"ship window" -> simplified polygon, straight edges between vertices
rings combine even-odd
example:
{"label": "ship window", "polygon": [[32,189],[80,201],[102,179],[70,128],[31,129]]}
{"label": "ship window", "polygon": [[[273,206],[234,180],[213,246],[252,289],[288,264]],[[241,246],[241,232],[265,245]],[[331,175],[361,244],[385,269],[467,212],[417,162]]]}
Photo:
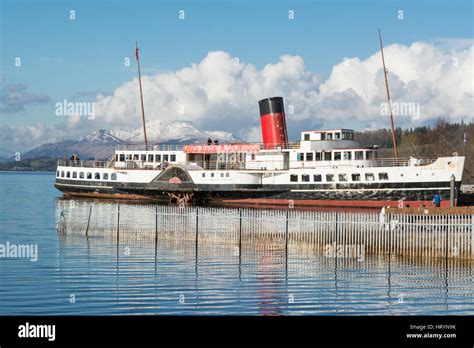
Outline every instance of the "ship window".
{"label": "ship window", "polygon": [[71,172],[67,171],[66,176],[66,178],[70,178],[70,173]]}
{"label": "ship window", "polygon": [[117,180],[117,174],[116,173],[112,173],[111,176],[111,180]]}
{"label": "ship window", "polygon": [[332,140],[332,133],[326,133],[326,139],[328,140]]}
{"label": "ship window", "polygon": [[82,179],[84,179],[84,172],[80,172],[79,174],[79,178]]}
{"label": "ship window", "polygon": [[119,159],[120,162],[124,162],[125,160],[125,155],[124,154],[120,154]]}
{"label": "ship window", "polygon": [[366,151],[366,158],[367,160],[372,159],[373,156],[372,151]]}
{"label": "ship window", "polygon": [[311,151],[310,153],[306,153],[306,161],[313,161],[313,154]]}
{"label": "ship window", "polygon": [[143,154],[141,156],[141,161],[146,161],[146,156],[147,155]]}
{"label": "ship window", "polygon": [[374,181],[375,179],[374,174],[372,173],[366,173],[365,176],[365,180],[368,181]]}
{"label": "ship window", "polygon": [[231,176],[230,175],[227,171],[226,176],[227,177]]}
{"label": "ship window", "polygon": [[251,160],[255,160],[255,155],[253,152],[251,155]]}
{"label": "ship window", "polygon": [[149,154],[148,157],[148,162],[153,162],[154,156]]}
{"label": "ship window", "polygon": [[61,176],[60,175],[60,171],[57,171],[57,177]]}
{"label": "ship window", "polygon": [[115,154],[115,161],[118,161],[118,154]]}
{"label": "ship window", "polygon": [[304,161],[304,153],[297,153],[297,160],[300,161]]}
{"label": "ship window", "polygon": [[360,181],[361,179],[361,175],[359,174],[352,174],[352,181]]}
{"label": "ship window", "polygon": [[334,152],[334,160],[341,160],[341,152]]}
{"label": "ship window", "polygon": [[334,175],[332,174],[327,174],[326,177],[326,181],[329,182],[334,182]]}
{"label": "ship window", "polygon": [[291,176],[290,174],[290,182],[297,182],[298,180],[298,175],[296,175],[292,174]]}
{"label": "ship window", "polygon": [[100,173],[95,173],[95,178],[96,180],[100,180]]}
{"label": "ship window", "polygon": [[314,182],[321,182],[322,180],[322,175],[321,175],[317,174],[319,175],[314,175],[313,178]]}
{"label": "ship window", "polygon": [[325,133],[320,133],[321,140],[325,140],[326,136],[325,138]]}
{"label": "ship window", "polygon": [[133,160],[139,160],[139,155],[138,154],[134,154],[133,156]]}
{"label": "ship window", "polygon": [[388,180],[388,173],[382,172],[383,173],[379,173],[379,180]]}
{"label": "ship window", "polygon": [[163,155],[163,161],[168,161],[169,157],[169,155]]}
{"label": "ship window", "polygon": [[310,139],[310,134],[304,134],[304,139],[305,141],[309,141]]}
{"label": "ship window", "polygon": [[214,177],[214,173],[211,173],[211,177]]}
{"label": "ship window", "polygon": [[343,139],[348,139],[348,136],[347,138],[346,132],[342,132],[342,139],[345,140]]}
{"label": "ship window", "polygon": [[309,182],[310,180],[310,176],[308,175],[302,175],[302,182]]}
{"label": "ship window", "polygon": [[355,151],[355,160],[363,160],[363,151]]}
{"label": "ship window", "polygon": [[92,179],[92,173],[88,172],[87,175],[87,179]]}
{"label": "ship window", "polygon": [[108,173],[104,173],[103,175],[103,179],[106,180],[108,180]]}
{"label": "ship window", "polygon": [[348,178],[347,174],[339,174],[339,181],[344,182],[345,180],[346,182]]}
{"label": "ship window", "polygon": [[340,139],[341,135],[341,133],[339,132],[337,132],[333,135],[335,135],[335,139],[338,140]]}
{"label": "ship window", "polygon": [[171,154],[170,156],[170,160],[171,162],[175,162],[176,160],[176,155],[175,154]]}
{"label": "ship window", "polygon": [[157,154],[156,156],[155,154],[155,162],[161,162],[161,154]]}
{"label": "ship window", "polygon": [[220,177],[224,177],[224,173],[220,173]]}
{"label": "ship window", "polygon": [[343,156],[344,154],[344,160],[351,160],[352,156],[351,151],[344,151]]}
{"label": "ship window", "polygon": [[315,157],[316,161],[320,161],[322,160],[322,156],[320,152],[316,152]]}
{"label": "ship window", "polygon": [[331,161],[331,152],[325,152],[324,155],[324,160],[327,161]]}
{"label": "ship window", "polygon": [[77,172],[73,172],[72,174],[72,178],[77,178]]}
{"label": "ship window", "polygon": [[61,171],[61,177],[64,177],[65,176],[64,171]]}

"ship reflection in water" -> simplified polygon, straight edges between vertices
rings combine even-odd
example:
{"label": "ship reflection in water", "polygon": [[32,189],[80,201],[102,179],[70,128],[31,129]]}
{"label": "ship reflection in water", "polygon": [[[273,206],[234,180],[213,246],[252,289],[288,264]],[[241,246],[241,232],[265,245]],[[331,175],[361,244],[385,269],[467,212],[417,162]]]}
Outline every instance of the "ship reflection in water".
{"label": "ship reflection in water", "polygon": [[[389,314],[409,315],[474,314],[473,261],[436,259],[426,260],[395,257],[365,255],[363,260],[349,257],[339,258],[319,252],[307,245],[293,243],[287,250],[282,240],[265,237],[242,240],[241,250],[238,241],[224,241],[211,238],[205,232],[196,240],[194,230],[189,231],[189,221],[179,221],[179,217],[167,216],[174,226],[182,226],[182,232],[161,230],[154,234],[150,224],[151,239],[129,238],[133,231],[120,230],[118,238],[114,229],[95,234],[90,217],[87,225],[67,226],[58,231],[59,247],[57,278],[58,288],[65,299],[74,294],[76,304],[50,308],[51,314],[102,314],[271,315],[384,315]],[[63,204],[57,204],[57,217],[61,218]]]}

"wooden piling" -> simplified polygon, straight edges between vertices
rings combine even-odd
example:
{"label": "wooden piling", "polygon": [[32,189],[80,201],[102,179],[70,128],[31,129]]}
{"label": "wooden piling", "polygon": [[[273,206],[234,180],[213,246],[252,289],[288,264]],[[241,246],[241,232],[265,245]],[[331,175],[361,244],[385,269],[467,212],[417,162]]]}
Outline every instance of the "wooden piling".
{"label": "wooden piling", "polygon": [[116,232],[117,236],[117,243],[119,242],[120,228],[120,204],[118,204],[117,207],[117,234]]}
{"label": "wooden piling", "polygon": [[87,237],[88,237],[88,233],[89,229],[90,221],[92,209],[92,205],[91,204],[89,212],[88,217],[87,225],[85,234],[86,236]]}

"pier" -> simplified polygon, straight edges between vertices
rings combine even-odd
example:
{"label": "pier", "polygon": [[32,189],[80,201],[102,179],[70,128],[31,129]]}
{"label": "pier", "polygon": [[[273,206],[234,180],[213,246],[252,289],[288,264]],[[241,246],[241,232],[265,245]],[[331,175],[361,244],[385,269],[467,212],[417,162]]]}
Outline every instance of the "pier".
{"label": "pier", "polygon": [[184,206],[151,204],[129,204],[105,202],[70,200],[57,200],[57,230],[59,234],[114,238],[118,241],[135,240],[155,242],[164,239],[182,239],[196,244],[196,253],[200,243],[227,243],[235,246],[237,252],[256,241],[267,240],[273,245],[281,245],[282,250],[303,247],[333,258],[353,258],[361,261],[366,255],[383,255],[432,259],[438,258],[468,260],[474,260],[474,212],[469,209],[440,210],[420,209],[389,209],[382,211],[367,212],[353,211],[310,211]]}

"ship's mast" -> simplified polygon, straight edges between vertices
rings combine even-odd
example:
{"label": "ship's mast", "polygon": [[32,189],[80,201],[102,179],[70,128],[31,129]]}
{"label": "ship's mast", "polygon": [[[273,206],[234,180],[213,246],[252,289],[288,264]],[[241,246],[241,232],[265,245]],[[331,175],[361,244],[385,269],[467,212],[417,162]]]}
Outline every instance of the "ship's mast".
{"label": "ship's mast", "polygon": [[139,50],[137,42],[136,45],[136,57],[138,68],[138,73],[139,83],[140,93],[141,103],[142,119],[144,136],[145,150],[146,152],[147,148],[147,139],[146,126],[144,108],[143,95],[142,91],[141,76],[140,69],[139,56],[138,52]]}
{"label": "ship's mast", "polygon": [[395,159],[398,159],[398,150],[396,141],[394,124],[392,106],[389,90],[388,82],[388,78],[387,76],[388,72],[386,68],[385,64],[381,34],[380,30],[378,30],[381,53],[383,66],[385,82],[387,98],[388,100],[388,105],[390,113],[390,117],[392,136],[392,143],[393,141]]}

